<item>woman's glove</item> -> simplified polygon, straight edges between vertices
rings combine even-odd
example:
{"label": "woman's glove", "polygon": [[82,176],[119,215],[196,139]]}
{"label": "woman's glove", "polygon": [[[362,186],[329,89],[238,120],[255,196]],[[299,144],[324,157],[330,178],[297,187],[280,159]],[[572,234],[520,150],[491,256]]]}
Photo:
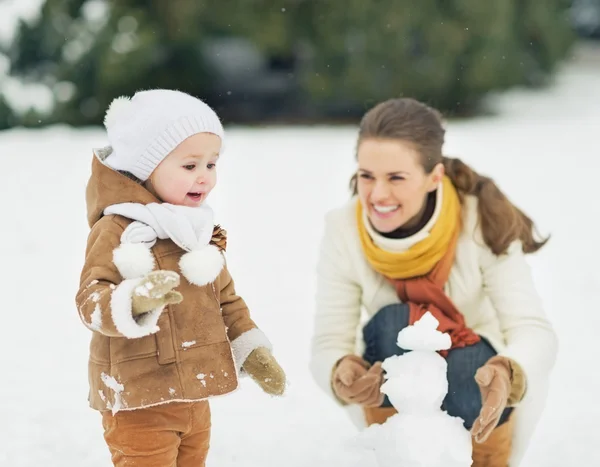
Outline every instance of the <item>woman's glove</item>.
{"label": "woman's glove", "polygon": [[476,442],[484,443],[497,425],[503,412],[507,406],[511,406],[521,401],[525,393],[526,382],[524,372],[516,362],[506,357],[497,356],[492,358],[476,372],[475,379],[480,388],[482,403],[482,409],[472,428],[471,432]]}
{"label": "woman's glove", "polygon": [[354,355],[348,355],[339,360],[333,371],[332,380],[332,387],[335,394],[342,403],[351,404],[357,404],[367,407],[379,407],[383,402],[385,396],[380,389],[383,382],[383,371],[381,367],[381,362],[377,362],[372,366],[362,358]]}

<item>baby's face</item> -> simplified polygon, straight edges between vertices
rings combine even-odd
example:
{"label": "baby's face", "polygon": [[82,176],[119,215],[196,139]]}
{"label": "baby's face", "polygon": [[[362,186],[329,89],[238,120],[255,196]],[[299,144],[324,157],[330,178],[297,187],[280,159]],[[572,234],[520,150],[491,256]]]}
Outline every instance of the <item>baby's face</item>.
{"label": "baby's face", "polygon": [[163,201],[170,204],[196,207],[202,204],[216,184],[216,164],[221,147],[221,139],[216,135],[209,133],[200,133],[186,139],[169,154],[159,165],[150,176],[150,180],[156,192]]}

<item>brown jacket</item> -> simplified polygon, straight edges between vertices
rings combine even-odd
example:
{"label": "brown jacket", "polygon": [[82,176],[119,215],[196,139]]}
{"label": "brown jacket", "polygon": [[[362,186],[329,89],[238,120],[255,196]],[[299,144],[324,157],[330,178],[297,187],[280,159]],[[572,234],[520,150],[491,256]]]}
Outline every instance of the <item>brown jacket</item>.
{"label": "brown jacket", "polygon": [[[174,401],[192,401],[232,392],[238,387],[238,372],[248,354],[257,347],[269,347],[268,340],[256,327],[242,298],[236,295],[233,281],[225,266],[214,282],[202,287],[190,284],[181,273],[181,285],[177,289],[183,296],[183,301],[177,305],[169,305],[161,312],[156,324],[143,330],[144,322],[132,320],[130,300],[115,297],[120,285],[125,282],[113,262],[113,252],[120,244],[121,234],[131,221],[119,216],[103,216],[103,210],[111,204],[127,202],[146,204],[160,201],[141,185],[102,164],[98,158],[94,157],[87,192],[88,221],[91,229],[76,302],[80,317],[86,326],[93,331],[91,340],[89,364],[90,406],[98,411],[132,409]],[[178,262],[185,252],[170,240],[158,240],[152,250],[157,269],[180,272]],[[124,317],[145,332],[136,332],[127,337],[127,327],[120,325]]]}

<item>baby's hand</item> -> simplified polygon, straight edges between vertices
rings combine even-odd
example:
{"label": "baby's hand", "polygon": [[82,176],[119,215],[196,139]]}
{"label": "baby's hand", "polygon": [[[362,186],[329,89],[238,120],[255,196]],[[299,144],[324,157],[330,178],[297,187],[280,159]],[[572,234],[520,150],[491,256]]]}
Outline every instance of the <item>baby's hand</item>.
{"label": "baby's hand", "polygon": [[179,285],[180,281],[179,275],[175,272],[171,271],[158,270],[150,273],[145,277],[133,291],[132,298],[132,313],[134,317],[166,305],[180,303],[183,299],[181,294],[173,289]]}

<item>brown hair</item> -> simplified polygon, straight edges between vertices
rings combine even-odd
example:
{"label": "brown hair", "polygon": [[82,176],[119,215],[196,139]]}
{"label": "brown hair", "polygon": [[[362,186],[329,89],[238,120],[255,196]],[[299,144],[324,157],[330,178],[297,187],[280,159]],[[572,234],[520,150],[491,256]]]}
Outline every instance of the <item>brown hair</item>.
{"label": "brown hair", "polygon": [[[442,163],[448,176],[457,190],[462,200],[465,195],[475,195],[478,199],[478,214],[484,241],[496,255],[504,254],[512,242],[518,239],[522,241],[522,248],[525,253],[533,253],[545,245],[549,238],[537,241],[534,237],[535,225],[531,219],[507,199],[491,178],[480,175],[459,159],[445,157],[442,153],[445,131],[442,122],[442,116],[438,111],[418,101],[408,98],[399,98],[385,101],[377,105],[366,113],[360,123],[358,143],[367,138],[398,139],[408,142],[414,145],[421,157],[421,163],[426,173],[431,173],[438,163]],[[353,193],[357,194],[357,176],[355,173],[350,182]]]}

